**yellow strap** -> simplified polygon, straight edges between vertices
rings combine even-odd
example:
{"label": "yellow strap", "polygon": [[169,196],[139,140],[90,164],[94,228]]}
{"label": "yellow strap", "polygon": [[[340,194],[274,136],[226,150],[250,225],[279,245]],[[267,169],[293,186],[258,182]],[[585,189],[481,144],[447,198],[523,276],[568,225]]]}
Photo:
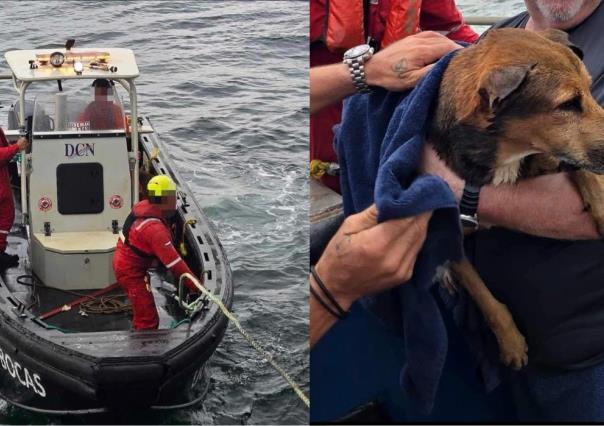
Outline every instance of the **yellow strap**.
{"label": "yellow strap", "polygon": [[191,224],[195,224],[197,220],[193,219],[188,219],[183,225],[180,243],[179,246],[179,250],[180,254],[184,257],[187,256],[188,252],[186,248],[185,242],[185,238],[186,226]]}

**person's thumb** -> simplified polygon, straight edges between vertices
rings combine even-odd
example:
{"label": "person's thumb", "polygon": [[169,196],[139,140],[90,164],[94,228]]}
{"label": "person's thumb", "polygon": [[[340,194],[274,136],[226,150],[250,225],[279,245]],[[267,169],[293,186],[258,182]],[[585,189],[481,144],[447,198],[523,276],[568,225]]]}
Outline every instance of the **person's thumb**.
{"label": "person's thumb", "polygon": [[359,213],[352,215],[347,218],[347,222],[346,233],[357,233],[377,225],[378,210],[375,204],[372,204],[371,206]]}

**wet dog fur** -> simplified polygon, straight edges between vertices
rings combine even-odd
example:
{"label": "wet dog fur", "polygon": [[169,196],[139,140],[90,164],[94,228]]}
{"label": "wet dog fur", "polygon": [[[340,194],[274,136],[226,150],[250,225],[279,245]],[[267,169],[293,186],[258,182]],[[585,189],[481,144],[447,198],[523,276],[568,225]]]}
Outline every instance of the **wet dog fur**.
{"label": "wet dog fur", "polygon": [[[565,32],[556,30],[534,33],[519,29],[498,29],[490,32],[481,42],[458,53],[445,72],[427,136],[437,153],[451,169],[469,183],[476,185],[515,183],[519,179],[558,171],[562,161],[575,167],[572,177],[597,224],[600,234],[604,236],[604,179],[600,174],[604,173],[604,111],[590,94],[591,79]],[[495,299],[469,261],[465,259],[450,268],[454,279],[465,288],[478,305],[498,341],[502,363],[518,369],[528,363],[527,345],[506,306]]]}

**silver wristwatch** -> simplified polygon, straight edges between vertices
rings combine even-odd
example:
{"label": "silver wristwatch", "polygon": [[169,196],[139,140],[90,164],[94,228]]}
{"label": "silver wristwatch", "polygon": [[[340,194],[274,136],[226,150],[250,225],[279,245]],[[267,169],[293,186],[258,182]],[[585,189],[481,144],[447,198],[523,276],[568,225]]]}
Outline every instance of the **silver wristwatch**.
{"label": "silver wristwatch", "polygon": [[348,66],[352,79],[354,85],[359,93],[367,93],[371,92],[366,80],[364,65],[372,56],[374,51],[373,47],[365,44],[351,48],[344,53],[343,62]]}

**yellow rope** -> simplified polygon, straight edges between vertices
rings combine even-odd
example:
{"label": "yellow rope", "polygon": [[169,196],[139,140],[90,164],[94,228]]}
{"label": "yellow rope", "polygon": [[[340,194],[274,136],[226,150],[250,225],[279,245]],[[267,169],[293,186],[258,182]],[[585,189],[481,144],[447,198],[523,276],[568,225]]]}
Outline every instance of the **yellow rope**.
{"label": "yellow rope", "polygon": [[219,298],[218,298],[202,285],[197,278],[188,273],[186,273],[180,276],[179,285],[182,285],[182,281],[185,277],[192,281],[200,291],[212,301],[217,304],[220,309],[229,320],[233,323],[240,333],[257,352],[260,353],[287,382],[292,388],[297,395],[307,407],[310,407],[310,402],[308,397],[304,393],[296,382],[288,375],[286,371],[275,362],[270,354],[263,349],[242,327],[239,322],[231,312],[227,309]]}

